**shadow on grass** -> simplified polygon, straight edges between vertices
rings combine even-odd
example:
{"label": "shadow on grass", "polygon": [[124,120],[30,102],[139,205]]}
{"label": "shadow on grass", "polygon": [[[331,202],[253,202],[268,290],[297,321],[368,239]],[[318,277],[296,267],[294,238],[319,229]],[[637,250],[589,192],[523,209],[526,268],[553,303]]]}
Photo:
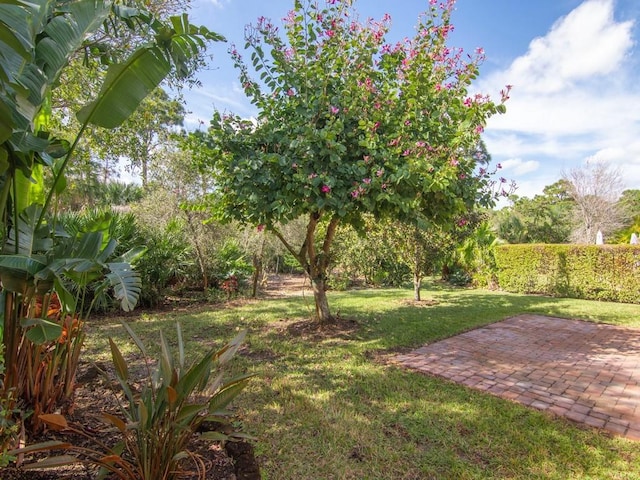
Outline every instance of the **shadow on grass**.
{"label": "shadow on grass", "polygon": [[634,462],[639,456],[631,443],[619,443],[589,430],[582,430],[569,423],[503,400],[478,393],[452,383],[404,371],[397,368],[367,365],[352,357],[343,358],[342,363],[328,353],[329,358],[319,356],[286,360],[279,370],[279,377],[263,384],[243,398],[243,405],[267,405],[256,410],[253,427],[264,443],[261,448],[269,464],[270,477],[280,479],[315,478],[309,468],[323,467],[324,478],[519,478],[523,479],[614,478],[640,470]]}

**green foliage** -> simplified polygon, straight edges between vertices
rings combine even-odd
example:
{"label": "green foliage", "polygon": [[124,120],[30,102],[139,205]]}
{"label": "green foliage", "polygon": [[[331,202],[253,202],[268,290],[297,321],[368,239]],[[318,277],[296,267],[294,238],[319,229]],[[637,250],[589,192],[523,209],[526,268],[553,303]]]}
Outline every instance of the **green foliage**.
{"label": "green foliage", "polygon": [[500,238],[508,243],[568,243],[571,232],[571,218],[574,202],[569,196],[567,183],[564,179],[553,184],[544,188],[543,195],[537,195],[532,199],[524,197],[511,196],[512,205],[504,208],[494,213],[492,221]]}
{"label": "green foliage", "polygon": [[629,245],[606,245],[602,246],[588,245],[504,245],[494,248],[499,286],[503,290],[522,293],[536,293],[555,296],[634,303],[640,303],[640,284],[638,280],[638,267],[640,263],[640,247]]}
{"label": "green foliage", "polygon": [[330,284],[333,289],[340,283],[344,284],[346,276],[352,284],[362,280],[366,285],[375,286],[402,286],[411,280],[411,270],[401,259],[395,245],[391,239],[396,234],[392,229],[396,227],[398,223],[377,221],[371,217],[365,216],[363,231],[358,232],[349,226],[342,226],[337,233],[336,244],[332,258],[332,274],[330,278]]}
{"label": "green foliage", "polygon": [[234,276],[244,278],[251,274],[253,267],[246,260],[245,254],[240,247],[235,239],[227,239],[216,252],[214,268],[215,275],[222,280]]}
{"label": "green foliage", "polygon": [[493,288],[497,285],[496,272],[496,267],[494,249],[499,244],[499,240],[491,229],[489,224],[485,219],[477,225],[469,229],[467,236],[458,247],[456,261],[460,268],[466,275],[459,279],[452,278],[457,272],[455,270],[450,274],[449,281],[454,284],[459,284],[464,279],[466,279],[465,285],[473,281],[475,286]]}
{"label": "green foliage", "polygon": [[184,223],[178,219],[174,219],[162,230],[150,230],[143,228],[138,234],[145,237],[149,248],[144,258],[139,262],[138,267],[143,278],[143,299],[154,305],[163,296],[170,285],[183,282],[194,265],[193,252],[192,248],[184,234]]}
{"label": "green foliage", "polygon": [[[85,463],[100,466],[102,479],[108,473],[119,479],[128,480],[170,480],[181,477],[181,469],[192,459],[199,475],[204,476],[205,466],[187,451],[187,444],[205,422],[227,423],[230,414],[226,408],[248,384],[251,375],[242,375],[225,381],[221,369],[235,356],[247,332],[242,332],[220,349],[212,349],[190,366],[186,364],[181,325],[177,325],[177,354],[172,354],[168,342],[162,334],[160,338],[161,354],[153,364],[142,341],[125,323],[124,325],[145,360],[147,375],[143,380],[142,391],[138,393],[139,380],[130,375],[125,358],[113,340],[108,339],[117,380],[122,390],[121,412],[124,418],[103,411],[102,420],[121,434],[123,439],[110,448],[96,440],[97,450],[74,446],[62,441],[37,444],[10,453],[14,454],[62,450],[73,454],[56,455],[24,466],[26,470],[76,463]],[[42,415],[41,420],[52,428],[82,435],[95,441],[95,437],[89,432],[70,426],[62,415]],[[249,437],[241,432],[225,433],[214,430],[201,433],[198,438],[211,441],[225,441]]]}
{"label": "green foliage", "polygon": [[[15,460],[15,457],[7,453],[8,448],[15,443],[18,436],[20,425],[14,421],[17,413],[13,407],[14,403],[11,395],[7,398],[0,395],[0,468],[7,466],[11,461]],[[5,370],[4,345],[0,342],[0,378],[4,375]],[[0,388],[4,390],[2,383],[0,379]]]}
{"label": "green foliage", "polygon": [[619,200],[618,204],[623,216],[625,226],[617,232],[615,233],[614,240],[617,243],[628,244],[633,233],[640,236],[640,190],[624,190]]}

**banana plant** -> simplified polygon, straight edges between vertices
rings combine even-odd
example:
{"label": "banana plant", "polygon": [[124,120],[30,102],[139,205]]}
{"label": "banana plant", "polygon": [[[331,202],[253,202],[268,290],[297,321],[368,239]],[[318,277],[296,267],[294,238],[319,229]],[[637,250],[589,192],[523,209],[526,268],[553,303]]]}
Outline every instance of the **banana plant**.
{"label": "banana plant", "polygon": [[[84,337],[80,324],[54,327],[47,315],[50,299],[56,297],[60,303],[59,314],[63,320],[81,318],[84,307],[76,302],[74,292],[85,291],[88,285],[97,282],[97,294],[113,291],[125,311],[134,307],[139,293],[139,281],[128,263],[137,252],[116,261],[109,261],[115,244],[105,240],[104,234],[88,232],[83,238],[70,238],[56,227],[55,218],[50,219],[52,200],[66,188],[65,172],[86,129],[92,125],[113,129],[123,123],[136,109],[142,100],[172,72],[179,78],[188,75],[193,60],[205,50],[208,42],[224,40],[221,36],[203,27],[191,25],[186,15],[171,17],[166,23],[156,19],[144,10],[129,7],[118,1],[91,0],[0,0],[0,214],[2,218],[2,246],[0,256],[1,303],[5,306],[0,313],[7,369],[3,381],[4,391],[22,389],[32,396],[17,363],[24,336],[37,357],[39,349],[65,328],[77,331],[77,343],[66,353],[72,357],[58,359],[62,365],[76,360]],[[71,142],[60,140],[47,131],[51,94],[68,62],[82,50],[104,52],[95,43],[95,34],[100,30],[108,32],[115,25],[148,30],[154,33],[151,42],[141,45],[124,60],[110,64],[100,89],[92,100],[75,113],[80,125]],[[43,172],[50,169],[53,182],[48,192],[43,189]],[[33,316],[34,300],[42,301],[40,316]],[[107,63],[112,61],[106,54],[103,59]],[[63,385],[63,391],[70,392],[68,385]],[[39,394],[43,385],[36,385]]]}
{"label": "banana plant", "polygon": [[[5,307],[5,330],[9,341],[17,341],[18,345],[11,344],[7,352],[4,384],[12,386],[14,398],[21,400],[33,410],[30,422],[33,431],[38,429],[39,414],[44,414],[72,397],[75,377],[85,333],[84,326],[96,301],[108,290],[112,291],[124,310],[129,311],[135,306],[141,287],[140,277],[129,265],[144,251],[140,248],[136,248],[117,258],[113,258],[118,242],[108,236],[110,215],[106,213],[73,236],[45,221],[34,233],[33,226],[41,214],[41,207],[33,205],[27,208],[19,217],[16,231],[22,232],[20,236],[10,235],[6,243],[6,250],[19,252],[0,255],[0,278],[3,284]],[[22,243],[15,244],[18,237]]]}

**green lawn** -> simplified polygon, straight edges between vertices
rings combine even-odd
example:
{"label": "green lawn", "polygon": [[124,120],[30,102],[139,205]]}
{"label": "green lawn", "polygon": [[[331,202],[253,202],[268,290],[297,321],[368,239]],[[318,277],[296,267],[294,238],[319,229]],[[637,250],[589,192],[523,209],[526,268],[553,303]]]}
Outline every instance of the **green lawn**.
{"label": "green lawn", "polygon": [[[524,312],[578,318],[640,328],[640,306],[447,288],[433,284],[422,296],[438,302],[431,306],[415,306],[405,301],[413,296],[410,290],[369,290],[329,293],[333,312],[357,323],[352,329],[320,333],[296,328],[296,322],[312,317],[313,296],[251,302],[240,306],[142,316],[127,320],[147,344],[156,343],[159,328],[173,336],[176,319],[182,322],[191,356],[231,338],[237,329],[249,329],[247,349],[234,362],[234,369],[257,373],[255,380],[234,404],[247,432],[257,436],[256,450],[265,480],[304,479],[640,479],[640,444],[606,435],[443,380],[408,371],[384,362],[390,352],[402,351]],[[114,337],[120,346],[128,341],[116,318],[95,321],[88,336],[86,359],[108,359],[107,335]]]}

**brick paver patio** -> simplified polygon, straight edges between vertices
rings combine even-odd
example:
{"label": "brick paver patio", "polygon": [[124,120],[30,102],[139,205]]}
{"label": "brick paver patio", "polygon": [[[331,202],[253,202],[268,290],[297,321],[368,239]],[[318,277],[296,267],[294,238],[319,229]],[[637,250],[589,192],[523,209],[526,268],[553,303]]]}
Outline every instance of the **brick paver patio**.
{"label": "brick paver patio", "polygon": [[577,320],[571,320],[526,314],[515,317],[424,346],[410,353],[397,356],[396,361],[405,366],[438,376],[594,427],[601,428],[629,439],[640,440],[640,329],[620,327]]}

